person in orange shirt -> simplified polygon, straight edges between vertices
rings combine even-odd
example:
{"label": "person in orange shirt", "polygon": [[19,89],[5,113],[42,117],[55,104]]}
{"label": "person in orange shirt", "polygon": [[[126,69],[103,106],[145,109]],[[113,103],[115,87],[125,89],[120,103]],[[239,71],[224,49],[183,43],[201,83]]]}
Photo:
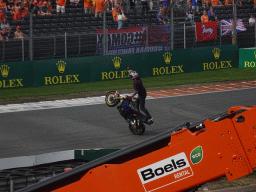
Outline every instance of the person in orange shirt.
{"label": "person in orange shirt", "polygon": [[27,15],[29,15],[28,3],[25,2],[23,5],[23,7],[21,9],[22,18],[24,21],[24,16]]}
{"label": "person in orange shirt", "polygon": [[203,14],[201,17],[201,22],[208,22],[209,20],[206,10],[205,11],[204,9]]}
{"label": "person in orange shirt", "polygon": [[218,0],[212,0],[211,4],[213,5],[211,6],[215,6],[222,5],[222,3]]}
{"label": "person in orange shirt", "polygon": [[[229,5],[233,5],[233,0],[225,0],[225,6]],[[256,0],[254,0],[254,1],[255,1]]]}
{"label": "person in orange shirt", "polygon": [[102,17],[102,13],[105,8],[107,4],[107,0],[105,3],[105,0],[96,0],[94,1],[95,9],[95,17]]}
{"label": "person in orange shirt", "polygon": [[113,19],[114,21],[118,21],[118,9],[119,8],[115,7],[112,12]]}
{"label": "person in orange shirt", "polygon": [[211,1],[212,0],[202,0],[202,7],[209,7],[211,5],[209,5]]}
{"label": "person in orange shirt", "polygon": [[2,21],[6,16],[6,9],[7,11],[6,3],[2,1],[4,0],[0,0],[0,20]]}
{"label": "person in orange shirt", "polygon": [[66,0],[56,0],[57,8],[56,6],[57,12],[58,15],[60,12],[63,14],[65,13],[65,10]]}
{"label": "person in orange shirt", "polygon": [[[84,0],[84,10],[85,14],[90,13],[92,13],[92,4],[93,4],[91,0]],[[75,5],[78,6],[76,5],[80,2],[78,1],[79,2]]]}

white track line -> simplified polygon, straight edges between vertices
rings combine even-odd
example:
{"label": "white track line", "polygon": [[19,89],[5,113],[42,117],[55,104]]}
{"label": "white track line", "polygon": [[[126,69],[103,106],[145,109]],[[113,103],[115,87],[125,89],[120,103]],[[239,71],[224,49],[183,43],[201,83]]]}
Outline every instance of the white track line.
{"label": "white track line", "polygon": [[[0,113],[5,113],[20,112],[24,111],[43,110],[48,109],[65,108],[72,107],[87,106],[91,105],[104,104],[105,102],[105,96],[100,96],[98,97],[93,97],[81,98],[71,99],[67,100],[67,99],[62,100],[48,101],[32,102],[28,103],[16,104],[0,105]],[[172,98],[175,97],[187,96],[205,94],[215,93],[233,91],[252,89],[256,87],[252,87],[250,88],[246,88],[230,90],[218,91],[199,93],[180,95],[170,96],[160,97],[154,98],[156,97],[147,97],[147,100],[152,99]],[[126,95],[132,95],[130,94],[121,94],[122,97]]]}

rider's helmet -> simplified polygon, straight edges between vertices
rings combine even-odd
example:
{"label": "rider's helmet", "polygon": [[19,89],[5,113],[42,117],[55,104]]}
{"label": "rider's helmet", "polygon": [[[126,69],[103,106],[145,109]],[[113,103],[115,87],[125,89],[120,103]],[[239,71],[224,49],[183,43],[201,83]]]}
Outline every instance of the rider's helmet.
{"label": "rider's helmet", "polygon": [[139,77],[138,73],[135,71],[133,71],[129,73],[129,77],[133,80],[138,77]]}

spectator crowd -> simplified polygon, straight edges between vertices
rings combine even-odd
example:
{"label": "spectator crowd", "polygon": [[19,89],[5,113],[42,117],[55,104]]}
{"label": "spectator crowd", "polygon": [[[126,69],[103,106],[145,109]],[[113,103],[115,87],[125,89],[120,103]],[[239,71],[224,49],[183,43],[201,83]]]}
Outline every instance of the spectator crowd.
{"label": "spectator crowd", "polygon": [[[1,26],[0,40],[8,40],[12,38],[19,39],[26,36],[20,31],[20,26],[16,26],[15,33],[8,20],[21,21],[27,16],[31,13],[35,16],[42,15],[40,16],[50,15],[56,12],[56,14],[65,14],[65,9],[67,2],[73,5],[73,7],[77,7],[79,3],[83,3],[84,13],[88,14],[92,14],[96,17],[102,17],[104,9],[112,13],[112,18],[117,24],[117,29],[122,29],[125,21],[130,18],[126,17],[122,6],[129,4],[129,10],[137,13],[137,9],[136,4],[138,0],[0,0],[0,28]],[[199,8],[204,6],[205,10],[201,16],[201,22],[215,21],[217,20],[217,16],[212,7],[219,6],[232,6],[232,0],[201,0],[200,3],[196,0],[187,0],[186,18],[194,25],[194,21],[195,13],[199,14]],[[170,24],[170,8],[175,1],[183,1],[181,0],[159,0],[159,8],[157,12],[157,19],[160,24]],[[149,10],[152,9],[151,0],[141,0],[141,14],[148,14]],[[236,3],[239,8],[249,0],[241,0]],[[256,22],[252,13],[249,23],[252,25]],[[53,9],[53,5],[56,6],[56,10]],[[256,4],[256,0],[252,3]],[[210,9],[207,13],[206,9]]]}

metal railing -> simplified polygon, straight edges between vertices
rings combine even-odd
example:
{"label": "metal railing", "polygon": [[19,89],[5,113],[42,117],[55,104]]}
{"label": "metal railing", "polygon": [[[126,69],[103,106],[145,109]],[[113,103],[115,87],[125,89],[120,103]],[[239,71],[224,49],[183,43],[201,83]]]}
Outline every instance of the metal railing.
{"label": "metal railing", "polygon": [[[81,57],[98,55],[95,50],[99,48],[103,50],[101,54],[104,55],[108,55],[110,50],[109,48],[110,44],[109,40],[110,36],[110,29],[117,29],[117,22],[113,21],[112,14],[106,8],[103,13],[103,17],[97,19],[92,15],[79,15],[68,13],[66,15],[56,16],[57,15],[41,17],[43,16],[38,17],[46,20],[50,23],[40,24],[36,24],[39,18],[32,16],[29,17],[29,30],[25,30],[28,37],[24,38],[0,42],[0,59],[2,62],[11,61],[20,61],[41,59],[50,58],[58,58]],[[218,35],[216,40],[197,42],[195,36],[195,26],[191,25],[189,21],[186,20],[185,11],[187,6],[186,1],[177,1],[170,7],[169,16],[170,20],[166,26],[169,26],[170,32],[170,37],[168,40],[168,47],[171,49],[182,49],[202,46],[206,46],[223,44],[227,44],[238,43],[239,47],[252,47],[256,46],[256,40],[255,25],[251,26],[245,21],[246,32],[236,34],[236,22],[232,22],[234,23],[233,27],[234,33],[233,37],[227,36],[221,36],[220,29],[220,21],[218,24]],[[149,27],[160,26],[157,20],[157,11],[159,8],[159,1],[151,0],[149,3],[149,14],[141,14],[142,6],[140,1],[136,4],[137,12],[130,11],[130,6],[129,1],[125,2],[124,12],[128,19],[124,28],[142,27],[145,31],[145,45],[146,47],[150,46],[150,38]],[[97,38],[100,30],[102,30],[103,37],[101,44],[97,44]],[[233,20],[235,21],[237,17],[237,6],[233,6]],[[69,23],[62,23],[66,27],[61,26],[61,21],[69,20],[69,19],[73,21]],[[51,32],[39,33],[47,29],[47,30]],[[58,34],[54,33],[60,29],[62,29]],[[19,25],[26,22],[25,21],[21,21]],[[57,27],[51,27],[56,23]],[[163,40],[162,45],[167,43]],[[157,45],[162,44],[159,41]],[[238,3],[234,0],[234,4]],[[59,22],[55,22],[56,18]],[[87,25],[89,21],[91,25]]]}

